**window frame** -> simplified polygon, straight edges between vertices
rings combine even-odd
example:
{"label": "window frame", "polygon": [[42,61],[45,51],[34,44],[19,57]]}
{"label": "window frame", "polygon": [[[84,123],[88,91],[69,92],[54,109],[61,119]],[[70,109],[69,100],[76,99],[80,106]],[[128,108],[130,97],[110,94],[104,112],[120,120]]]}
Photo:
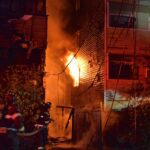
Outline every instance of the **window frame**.
{"label": "window frame", "polygon": [[[129,55],[115,54],[109,54],[108,57],[108,79],[111,80],[119,79],[122,80],[138,80],[139,78],[139,67],[137,66],[135,66],[135,71],[134,68],[133,70],[134,66],[133,56]],[[122,70],[122,67],[124,67],[122,71],[120,71],[120,68],[121,67]],[[118,71],[116,73],[114,72],[116,71],[111,69],[115,69]],[[130,73],[130,75],[126,76],[129,71]],[[128,71],[124,69],[129,69]],[[119,72],[120,72],[120,76],[119,77]],[[115,64],[116,64],[116,68],[115,68]],[[127,67],[131,66],[130,67],[130,68]],[[122,66],[120,66],[121,64]],[[128,65],[130,66],[127,66]]]}

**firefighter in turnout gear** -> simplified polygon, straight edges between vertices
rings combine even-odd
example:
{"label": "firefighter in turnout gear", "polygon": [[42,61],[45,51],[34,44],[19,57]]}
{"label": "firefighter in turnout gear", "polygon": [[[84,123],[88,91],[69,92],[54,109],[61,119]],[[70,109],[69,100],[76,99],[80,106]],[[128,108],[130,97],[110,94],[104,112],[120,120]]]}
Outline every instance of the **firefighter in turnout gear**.
{"label": "firefighter in turnout gear", "polygon": [[46,102],[48,103],[44,103],[41,105],[39,110],[40,110],[38,118],[36,122],[36,127],[40,129],[40,128],[42,129],[40,133],[39,143],[38,150],[40,150],[45,149],[45,145],[48,141],[48,125],[52,120],[50,117],[49,111],[50,111],[51,106],[51,102]]}

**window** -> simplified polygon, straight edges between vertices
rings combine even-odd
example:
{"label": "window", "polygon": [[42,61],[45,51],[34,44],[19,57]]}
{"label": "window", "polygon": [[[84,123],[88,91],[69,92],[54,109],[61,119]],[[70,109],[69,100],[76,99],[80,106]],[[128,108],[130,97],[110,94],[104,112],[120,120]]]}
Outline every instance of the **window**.
{"label": "window", "polygon": [[133,28],[135,24],[136,19],[133,15],[132,17],[133,5],[132,3],[128,3],[121,1],[123,2],[114,2],[110,1],[109,4],[109,26],[114,27],[129,28]]}
{"label": "window", "polygon": [[150,78],[150,67],[146,67],[146,77],[149,78]]}
{"label": "window", "polygon": [[129,80],[134,79],[138,79],[138,67],[133,67],[133,63],[132,59],[133,57],[125,55],[124,57],[124,55],[114,54],[110,54],[109,57],[109,79],[127,79]]}
{"label": "window", "polygon": [[145,80],[148,85],[150,82],[150,66],[146,66],[146,70],[145,79],[147,80]]}
{"label": "window", "polygon": [[110,14],[109,19],[109,26],[114,27],[129,28],[133,28],[134,26],[135,20],[137,20],[133,17],[127,16]]}

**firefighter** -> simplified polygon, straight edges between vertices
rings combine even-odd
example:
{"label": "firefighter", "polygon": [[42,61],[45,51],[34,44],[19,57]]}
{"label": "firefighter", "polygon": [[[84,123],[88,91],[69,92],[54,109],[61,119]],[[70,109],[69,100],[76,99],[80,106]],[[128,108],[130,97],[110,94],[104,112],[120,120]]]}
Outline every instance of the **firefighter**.
{"label": "firefighter", "polygon": [[15,102],[15,98],[13,94],[9,93],[10,94],[6,94],[4,98],[5,102],[5,110],[4,108],[5,112],[4,116],[5,122],[5,126],[7,129],[7,136],[9,141],[11,141],[11,144],[12,150],[19,150],[19,138],[17,134],[17,132],[23,132],[24,130],[23,122],[21,113],[19,111],[17,106]]}
{"label": "firefighter", "polygon": [[45,145],[48,141],[48,125],[51,121],[50,115],[49,113],[51,106],[51,102],[49,102],[42,104],[40,107],[40,109],[39,116],[36,122],[37,124],[36,123],[37,128],[38,128],[42,129],[40,133],[39,143],[38,150],[40,150],[45,149]]}
{"label": "firefighter", "polygon": [[39,116],[37,120],[37,123],[44,126],[44,125],[48,125],[49,124],[51,120],[49,112],[51,107],[51,102],[47,102],[47,103],[42,104],[40,108],[40,111]]}

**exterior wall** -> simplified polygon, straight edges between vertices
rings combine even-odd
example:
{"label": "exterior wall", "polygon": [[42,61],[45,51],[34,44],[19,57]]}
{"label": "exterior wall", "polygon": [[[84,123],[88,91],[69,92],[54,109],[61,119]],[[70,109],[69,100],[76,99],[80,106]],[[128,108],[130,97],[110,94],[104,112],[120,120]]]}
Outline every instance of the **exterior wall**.
{"label": "exterior wall", "polygon": [[[112,107],[112,101],[114,101],[113,108],[116,109],[120,109],[128,106],[130,100],[134,99],[135,97],[140,100],[140,97],[145,97],[146,95],[145,94],[148,89],[147,74],[147,68],[149,68],[149,63],[150,49],[149,44],[150,46],[150,36],[148,27],[147,22],[148,17],[145,13],[149,14],[150,12],[145,12],[144,7],[149,7],[149,5],[145,6],[142,2],[139,8],[141,9],[135,11],[137,23],[135,27],[136,28],[132,28],[110,27],[108,23],[107,32],[107,44],[106,51],[107,63],[105,64],[107,68],[106,85],[106,94],[105,101],[106,99],[106,104],[108,107]],[[134,68],[135,64],[138,68],[138,79],[120,79],[118,78],[114,79],[110,79],[109,76],[109,61],[110,63],[109,56],[111,54],[116,54],[124,56],[130,56],[132,60],[131,60],[130,64],[131,62]],[[135,89],[138,85],[139,83],[142,87],[140,94],[141,95],[135,96],[134,97],[131,93],[132,88],[135,87]],[[127,14],[131,13],[131,11],[127,10],[129,11],[126,11]],[[118,10],[116,8],[116,12],[119,12],[119,7]],[[123,60],[124,59],[120,60],[120,65],[122,60],[123,63],[124,62]],[[142,18],[140,14],[144,15],[142,16]],[[109,19],[109,14],[108,16],[108,21]],[[109,10],[110,14],[111,10]],[[140,20],[143,19],[143,21]]]}
{"label": "exterior wall", "polygon": [[[1,47],[3,47],[7,48],[11,46],[11,40],[12,36],[16,31],[19,32],[26,34],[25,35],[26,40],[31,40],[31,36],[36,32],[40,32],[41,29],[43,29],[43,33],[40,33],[41,35],[45,33],[46,33],[45,30],[46,25],[47,25],[45,21],[47,21],[46,16],[46,1],[44,0],[34,0],[32,1],[28,0],[24,1],[14,0],[15,1],[7,0],[9,1],[2,0],[0,3],[0,16],[1,22],[0,29],[1,27],[0,39],[0,43]],[[41,23],[40,22],[43,17],[43,27],[36,28],[38,26],[37,22]],[[48,41],[46,40],[45,39],[46,35],[44,35],[45,37],[42,36],[43,40]],[[37,25],[34,24],[35,20],[38,20],[36,21]],[[46,48],[46,44],[48,43],[44,43]],[[35,27],[33,29],[32,28],[32,27]],[[38,39],[40,38],[38,37],[37,37]],[[35,30],[32,30],[34,29],[35,28]]]}
{"label": "exterior wall", "polygon": [[[100,105],[103,101],[103,66],[104,56],[103,58],[104,38],[104,13],[103,15],[104,6],[103,2],[98,0],[94,1],[84,1],[83,6],[84,4],[88,8],[85,19],[83,24],[80,28],[79,30],[78,43],[79,51],[76,57],[81,57],[84,61],[79,65],[80,71],[80,82],[78,87],[74,87],[72,90],[72,104],[75,108],[74,123],[73,137],[76,142],[80,140],[85,142],[85,144],[89,144],[89,145],[94,147],[99,146],[100,142],[100,138],[101,134],[99,134],[101,129],[101,110]],[[94,137],[95,141],[91,141]],[[83,8],[81,7],[81,12]]]}
{"label": "exterior wall", "polygon": [[[0,84],[0,96],[3,97],[5,93],[9,92],[13,92],[15,94],[17,102],[25,118],[32,115],[31,105],[35,108],[37,103],[38,104],[44,101],[45,95],[43,84],[44,71],[45,59],[45,51],[47,44],[47,20],[46,11],[45,0],[23,1],[15,0],[11,1],[11,0],[6,1],[1,0],[0,3],[0,70],[1,74],[0,75],[1,79]],[[27,120],[34,121],[34,115]],[[30,4],[30,10],[27,9]],[[27,111],[30,109],[31,111]]]}

